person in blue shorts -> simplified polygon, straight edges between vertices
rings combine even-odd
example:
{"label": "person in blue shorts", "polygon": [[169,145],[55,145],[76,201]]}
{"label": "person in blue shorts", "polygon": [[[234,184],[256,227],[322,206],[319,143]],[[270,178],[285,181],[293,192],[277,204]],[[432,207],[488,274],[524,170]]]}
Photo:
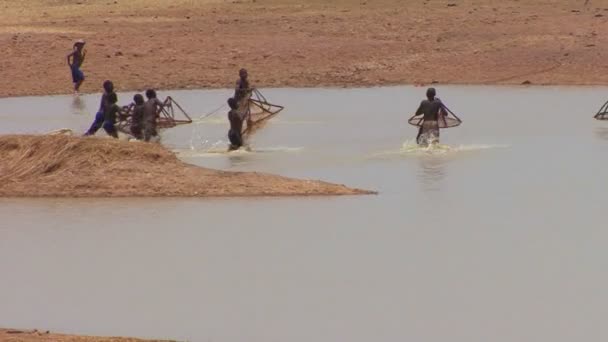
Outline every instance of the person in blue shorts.
{"label": "person in blue shorts", "polygon": [[72,52],[67,56],[67,62],[71,70],[72,78],[74,86],[74,93],[78,94],[79,89],[85,78],[84,73],[80,69],[85,59],[86,55],[86,50],[84,50],[85,41],[81,39],[74,43]]}
{"label": "person in blue shorts", "polygon": [[116,93],[113,92],[108,95],[107,99],[108,99],[104,113],[104,117],[103,128],[107,134],[114,138],[118,138],[118,133],[115,125],[117,121],[118,115],[120,111],[120,107],[116,104],[118,99]]}
{"label": "person in blue shorts", "polygon": [[101,99],[100,105],[95,117],[94,121],[90,127],[84,135],[86,136],[93,135],[102,127],[104,120],[105,110],[108,105],[108,98],[109,94],[114,93],[114,86],[111,80],[106,80],[103,84],[104,92]]}

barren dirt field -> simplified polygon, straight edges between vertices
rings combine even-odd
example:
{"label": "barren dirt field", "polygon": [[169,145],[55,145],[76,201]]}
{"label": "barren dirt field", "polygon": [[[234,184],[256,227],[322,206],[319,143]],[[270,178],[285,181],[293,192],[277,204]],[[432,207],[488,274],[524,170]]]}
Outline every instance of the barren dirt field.
{"label": "barren dirt field", "polygon": [[147,341],[131,338],[123,338],[111,337],[105,338],[97,337],[79,336],[56,334],[43,331],[32,330],[0,329],[0,341],[5,342],[163,342],[159,340]]}
{"label": "barren dirt field", "polygon": [[102,80],[113,79],[121,90],[139,90],[149,87],[165,89],[232,87],[240,67],[248,68],[255,84],[260,87],[367,86],[411,83],[520,84],[526,81],[536,84],[608,84],[607,51],[601,48],[607,44],[608,2],[596,0],[503,0],[432,1],[428,0],[320,0],[305,1],[285,0],[85,0],[0,0],[0,40],[4,54],[0,62],[4,82],[0,83],[0,96],[71,93],[71,78],[65,59],[75,39],[85,38],[88,55],[82,69],[87,77],[82,92],[99,92]]}

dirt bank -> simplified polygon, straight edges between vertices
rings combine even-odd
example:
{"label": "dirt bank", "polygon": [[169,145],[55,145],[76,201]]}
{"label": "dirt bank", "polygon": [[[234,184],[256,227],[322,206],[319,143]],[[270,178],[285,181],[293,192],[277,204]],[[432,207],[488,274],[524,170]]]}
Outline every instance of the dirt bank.
{"label": "dirt bank", "polygon": [[0,341],[3,342],[164,342],[159,340],[145,340],[130,338],[106,337],[107,338],[99,337],[80,336],[57,334],[42,331],[32,330],[0,329]]}
{"label": "dirt bank", "polygon": [[86,38],[89,53],[83,68],[87,78],[82,91],[98,91],[103,80],[110,77],[123,90],[142,89],[149,86],[167,89],[213,87],[232,87],[239,67],[248,67],[257,86],[365,86],[410,83],[432,83],[519,84],[526,81],[536,84],[608,84],[608,51],[601,48],[608,43],[608,5],[604,0],[518,1],[471,0],[466,1],[392,0],[233,0],[95,0],[79,1],[57,0],[0,0],[0,41],[4,52],[0,65],[4,81],[0,83],[0,96],[60,93],[71,93],[71,80],[65,58],[75,38]]}
{"label": "dirt bank", "polygon": [[28,136],[13,135],[0,137],[0,197],[98,197],[191,196],[195,197],[214,196],[271,196],[312,195],[341,195],[364,194],[370,192],[318,181],[298,180],[266,174],[250,172],[227,172],[201,168],[182,162],[170,151],[157,144],[137,143],[101,138],[87,138],[64,136]]}

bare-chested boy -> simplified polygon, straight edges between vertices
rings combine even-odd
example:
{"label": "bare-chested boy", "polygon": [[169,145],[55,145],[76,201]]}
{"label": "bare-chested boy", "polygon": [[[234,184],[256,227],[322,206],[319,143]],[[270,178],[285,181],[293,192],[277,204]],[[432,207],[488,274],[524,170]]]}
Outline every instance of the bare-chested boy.
{"label": "bare-chested boy", "polygon": [[120,108],[117,104],[117,97],[116,93],[112,92],[112,93],[108,94],[107,99],[107,105],[106,105],[104,118],[103,127],[107,134],[115,138],[118,138],[117,130],[115,126],[120,109]]}
{"label": "bare-chested boy", "polygon": [[228,150],[237,150],[243,145],[243,141],[242,134],[244,117],[237,107],[237,101],[233,98],[229,98],[228,103],[230,110],[228,114],[228,118],[230,123],[230,128],[228,132],[228,137],[231,143]]}
{"label": "bare-chested boy", "polygon": [[143,137],[144,117],[144,97],[140,94],[136,94],[133,99],[134,101],[133,113],[130,130],[134,137],[139,140],[143,140],[144,136]]}
{"label": "bare-chested boy", "polygon": [[436,90],[433,88],[428,88],[426,93],[427,99],[421,102],[415,114],[416,115],[424,114],[423,121],[420,127],[416,139],[419,146],[427,146],[433,143],[438,143],[440,134],[439,121],[439,116],[445,116],[446,114],[443,109],[443,105],[440,99],[436,97]]}
{"label": "bare-chested boy", "polygon": [[152,137],[156,137],[158,135],[157,130],[157,125],[158,111],[163,105],[163,103],[157,99],[155,90],[149,88],[146,92],[146,96],[148,100],[144,103],[143,112],[143,117],[144,141],[149,142]]}
{"label": "bare-chested boy", "polygon": [[101,128],[105,119],[105,108],[107,107],[108,99],[108,95],[114,92],[114,86],[111,80],[106,80],[103,84],[104,93],[102,95],[99,108],[96,114],[94,121],[90,127],[84,135],[86,136],[93,135]]}
{"label": "bare-chested boy", "polygon": [[85,41],[81,39],[74,43],[72,52],[67,56],[67,62],[71,70],[72,79],[74,84],[74,93],[78,94],[79,89],[85,78],[84,73],[80,69],[85,59],[86,55],[86,50],[84,50]]}
{"label": "bare-chested boy", "polygon": [[244,98],[247,98],[251,93],[252,89],[250,88],[250,84],[248,78],[248,73],[246,69],[240,69],[239,74],[239,78],[236,83],[234,98],[240,108],[241,102]]}

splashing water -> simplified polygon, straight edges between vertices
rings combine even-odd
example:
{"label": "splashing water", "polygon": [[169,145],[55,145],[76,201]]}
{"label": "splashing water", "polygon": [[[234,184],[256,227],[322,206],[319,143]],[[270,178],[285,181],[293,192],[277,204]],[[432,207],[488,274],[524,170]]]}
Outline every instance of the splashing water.
{"label": "splashing water", "polygon": [[215,117],[209,117],[202,119],[194,121],[193,123],[198,124],[219,125],[225,125],[227,126],[229,124],[226,118],[214,116]]}
{"label": "splashing water", "polygon": [[198,118],[193,120],[192,125],[192,130],[190,140],[190,146],[191,150],[195,150],[196,148],[194,145],[195,138],[199,138],[196,140],[201,141],[201,143],[204,147],[209,141],[204,139],[199,132],[198,127],[199,125],[209,123],[215,123],[226,122],[218,118],[211,118],[225,108],[228,105],[222,104],[221,106],[208,113],[202,115]]}
{"label": "splashing water", "polygon": [[394,156],[397,155],[406,156],[410,155],[413,156],[420,155],[418,156],[430,155],[445,155],[462,152],[470,152],[498,148],[505,148],[509,146],[505,145],[495,145],[479,144],[463,145],[451,146],[446,144],[436,143],[425,146],[420,146],[413,140],[406,140],[402,145],[401,149],[397,150],[392,150],[375,153],[372,157]]}
{"label": "splashing water", "polygon": [[426,146],[421,146],[417,144],[414,140],[408,140],[403,143],[401,148],[399,151],[400,154],[414,153],[437,154],[443,154],[448,152],[454,149],[448,145],[439,143],[433,143]]}
{"label": "splashing water", "polygon": [[220,140],[212,143],[207,140],[201,142],[201,148],[180,149],[176,149],[173,151],[184,157],[209,157],[226,155],[247,154],[274,153],[292,153],[302,151],[304,147],[290,147],[282,146],[262,148],[253,148],[250,146],[244,146],[236,150],[229,150],[229,145],[228,141]]}

